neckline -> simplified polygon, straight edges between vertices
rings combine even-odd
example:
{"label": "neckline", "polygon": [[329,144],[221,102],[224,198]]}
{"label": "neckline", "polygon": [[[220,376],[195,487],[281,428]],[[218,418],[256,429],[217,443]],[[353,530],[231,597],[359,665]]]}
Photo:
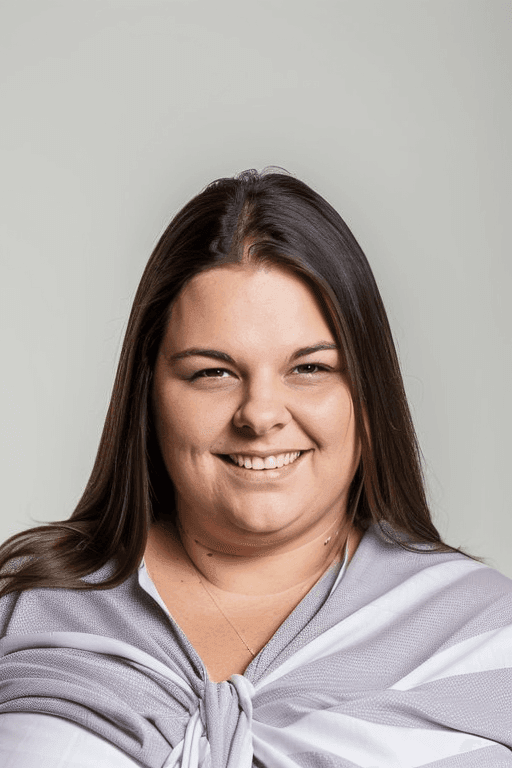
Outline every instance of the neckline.
{"label": "neckline", "polygon": [[[287,617],[283,621],[266,644],[249,663],[241,676],[253,682],[253,678],[257,673],[258,668],[268,654],[272,651],[273,647],[291,623],[295,622],[298,614],[304,611],[315,596],[318,603],[315,611],[315,615],[338,587],[348,569],[356,559],[367,532],[364,533],[349,563],[347,547],[342,561],[338,560],[330,564],[326,570],[312,586]],[[165,613],[186,649],[194,668],[200,670],[202,679],[205,685],[214,686],[221,686],[229,683],[231,678],[220,681],[211,680],[206,665],[187,635],[173,616],[165,604],[149,574],[143,557],[138,569],[138,581],[141,588],[150,595]],[[308,623],[312,616],[309,617],[304,626]]]}

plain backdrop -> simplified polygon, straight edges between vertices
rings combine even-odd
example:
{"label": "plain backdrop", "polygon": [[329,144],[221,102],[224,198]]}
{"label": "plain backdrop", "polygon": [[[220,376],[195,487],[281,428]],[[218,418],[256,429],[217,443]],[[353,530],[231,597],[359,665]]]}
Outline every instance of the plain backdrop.
{"label": "plain backdrop", "polygon": [[0,540],[39,521],[68,518],[81,494],[94,460],[129,310],[142,270],[162,230],[183,204],[211,180],[251,168],[279,165],[314,187],[340,211],[369,257],[387,308],[421,445],[435,522],[451,544],[464,547],[512,577],[511,442],[511,136],[512,4],[507,0],[53,0],[2,0],[0,7],[0,119],[1,505]]}

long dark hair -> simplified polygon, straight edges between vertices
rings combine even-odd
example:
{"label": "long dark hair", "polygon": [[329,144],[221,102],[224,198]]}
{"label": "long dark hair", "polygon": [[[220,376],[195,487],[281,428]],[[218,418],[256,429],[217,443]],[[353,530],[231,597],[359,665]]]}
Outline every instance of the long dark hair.
{"label": "long dark hair", "polygon": [[[396,532],[403,545],[431,544],[431,548],[446,550],[430,516],[424,488],[419,451],[385,309],[368,262],[346,223],[323,198],[302,182],[282,172],[245,171],[236,177],[217,180],[190,201],[176,216],[161,237],[147,265],[137,291],[128,324],[107,417],[91,477],[70,520],[47,524],[14,535],[0,549],[0,569],[6,578],[2,593],[34,587],[59,587],[81,589],[115,587],[136,570],[142,558],[151,521],[173,513],[173,488],[156,443],[150,408],[150,393],[155,360],[172,304],[184,285],[196,274],[231,262],[265,262],[289,268],[311,286],[343,351],[361,447],[361,460],[350,489],[347,513],[356,527],[365,529],[374,521]],[[82,578],[109,562],[113,562],[108,578],[99,585]]]}

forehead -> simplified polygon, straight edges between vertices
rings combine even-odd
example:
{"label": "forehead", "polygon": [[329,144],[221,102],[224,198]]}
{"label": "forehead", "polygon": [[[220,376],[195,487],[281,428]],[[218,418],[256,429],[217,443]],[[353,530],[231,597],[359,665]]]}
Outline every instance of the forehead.
{"label": "forehead", "polygon": [[255,345],[259,343],[289,345],[321,339],[334,341],[329,325],[311,288],[291,271],[278,267],[233,266],[229,265],[208,271],[195,276],[180,293],[171,310],[167,333],[174,345],[191,344],[206,341],[228,341],[234,344],[238,341]]}

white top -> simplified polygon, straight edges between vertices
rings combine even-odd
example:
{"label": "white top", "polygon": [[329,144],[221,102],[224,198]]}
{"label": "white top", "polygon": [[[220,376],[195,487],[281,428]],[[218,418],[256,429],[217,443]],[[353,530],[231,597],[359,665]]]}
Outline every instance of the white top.
{"label": "white top", "polygon": [[96,735],[76,724],[57,717],[42,714],[20,713],[0,714],[0,765],[4,768],[137,768],[137,764],[123,752]]}

